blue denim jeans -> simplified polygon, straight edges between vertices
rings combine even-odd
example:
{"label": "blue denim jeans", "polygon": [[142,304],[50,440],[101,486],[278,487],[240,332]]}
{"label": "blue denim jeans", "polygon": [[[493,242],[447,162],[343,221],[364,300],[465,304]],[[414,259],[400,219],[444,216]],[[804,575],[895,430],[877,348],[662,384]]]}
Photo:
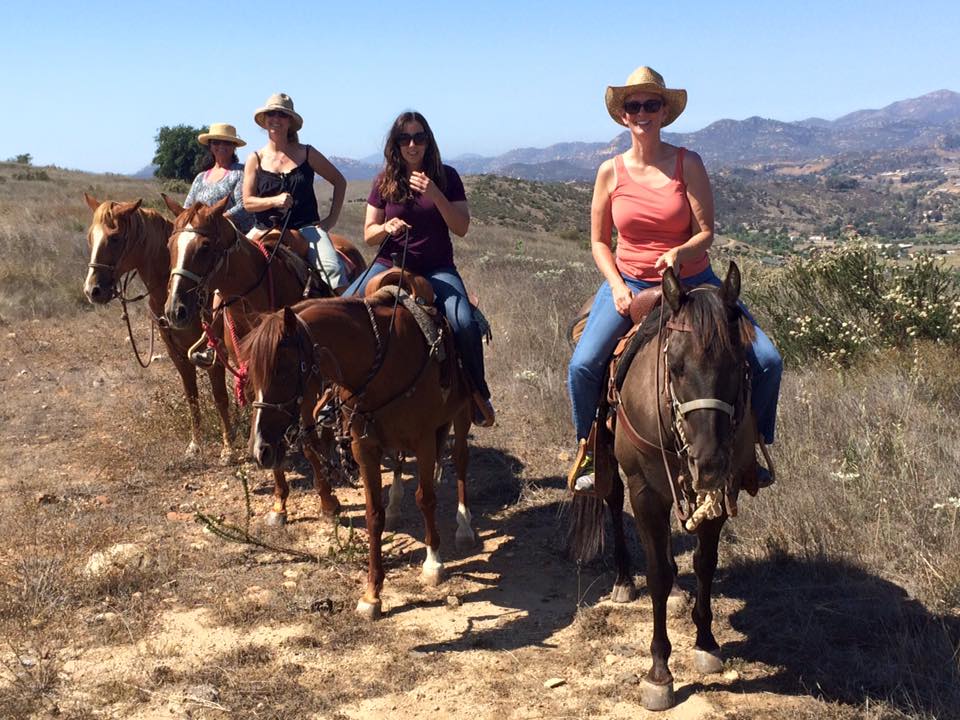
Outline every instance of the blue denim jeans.
{"label": "blue denim jeans", "polygon": [[[573,353],[568,370],[568,386],[573,412],[573,419],[578,441],[587,437],[595,417],[603,388],[601,387],[607,364],[619,338],[629,330],[632,324],[629,317],[621,316],[616,310],[608,282],[604,281],[596,294],[585,329]],[[774,442],[776,413],[782,372],[782,359],[772,342],[762,331],[742,303],[741,305],[754,326],[756,338],[747,354],[752,373],[752,405],[760,433],[768,445]],[[703,272],[683,280],[684,285],[693,286],[703,284],[721,286],[722,282],[709,267]],[[623,277],[628,286],[636,292],[657,284]]]}
{"label": "blue denim jeans", "polygon": [[[475,388],[485,398],[489,399],[490,392],[485,379],[482,340],[462,279],[454,268],[441,268],[422,275],[430,282],[436,296],[435,305],[442,309],[454,335],[455,342],[463,365]],[[362,296],[369,280],[374,276],[393,267],[381,262],[375,262],[367,272],[351,284],[344,293],[344,296],[357,295]]]}

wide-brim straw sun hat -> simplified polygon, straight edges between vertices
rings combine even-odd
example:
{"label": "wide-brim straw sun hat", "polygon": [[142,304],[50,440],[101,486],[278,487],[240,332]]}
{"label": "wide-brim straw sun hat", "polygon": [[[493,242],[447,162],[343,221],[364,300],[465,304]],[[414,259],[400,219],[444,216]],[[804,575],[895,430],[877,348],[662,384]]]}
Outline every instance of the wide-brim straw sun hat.
{"label": "wide-brim straw sun hat", "polygon": [[622,125],[627,125],[623,120],[625,98],[634,93],[641,92],[654,93],[662,96],[665,100],[667,113],[661,127],[669,125],[684,111],[687,100],[687,92],[683,89],[673,89],[667,88],[662,76],[650,67],[642,66],[632,72],[623,86],[607,86],[605,99],[608,112],[615,122]]}
{"label": "wide-brim straw sun hat", "polygon": [[230,142],[239,147],[246,145],[246,142],[237,136],[236,128],[232,125],[225,123],[212,123],[208,131],[198,135],[198,139],[199,143],[206,146],[212,140],[218,140]]}
{"label": "wide-brim straw sun hat", "polygon": [[269,111],[280,111],[288,115],[291,119],[291,129],[298,132],[302,127],[303,123],[303,119],[294,109],[294,105],[292,100],[286,93],[277,93],[269,97],[263,107],[255,111],[254,119],[257,125],[266,129],[265,118],[265,114]]}

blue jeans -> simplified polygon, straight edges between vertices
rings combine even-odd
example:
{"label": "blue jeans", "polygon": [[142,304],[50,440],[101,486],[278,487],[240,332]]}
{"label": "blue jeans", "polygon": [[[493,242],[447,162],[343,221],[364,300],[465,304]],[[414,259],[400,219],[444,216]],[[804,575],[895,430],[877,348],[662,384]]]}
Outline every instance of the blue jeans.
{"label": "blue jeans", "polygon": [[[588,437],[603,391],[602,382],[609,359],[620,337],[632,327],[631,318],[622,316],[616,310],[608,282],[604,281],[597,291],[584,332],[573,353],[568,370],[568,386],[573,412],[573,419],[578,441]],[[774,442],[776,413],[782,372],[782,359],[772,342],[762,331],[753,318],[740,303],[755,328],[756,338],[747,354],[752,373],[752,404],[759,431],[768,445]],[[722,282],[709,267],[702,272],[683,280],[684,285],[693,286],[703,284],[721,286]],[[637,292],[657,284],[623,277],[629,288]]]}
{"label": "blue jeans", "polygon": [[[482,340],[479,328],[474,320],[473,313],[463,282],[456,270],[452,268],[441,268],[422,274],[430,283],[436,295],[435,305],[443,311],[453,333],[458,352],[464,367],[475,388],[485,398],[490,399],[490,392],[485,379]],[[352,283],[344,292],[343,296],[358,295],[362,296],[370,279],[374,276],[393,267],[382,262],[376,262],[370,267],[369,271]]]}

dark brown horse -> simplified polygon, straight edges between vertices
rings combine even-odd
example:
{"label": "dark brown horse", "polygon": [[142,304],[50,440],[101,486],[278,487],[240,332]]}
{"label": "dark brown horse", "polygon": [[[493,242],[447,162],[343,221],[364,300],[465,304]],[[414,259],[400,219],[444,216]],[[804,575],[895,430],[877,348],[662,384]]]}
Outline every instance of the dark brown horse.
{"label": "dark brown horse", "polygon": [[[197,321],[205,306],[204,297],[215,292],[221,296],[224,319],[224,337],[229,358],[222,358],[238,368],[236,345],[252,329],[258,314],[299,302],[303,293],[303,284],[293,267],[278,257],[268,265],[263,248],[241,234],[224,215],[228,197],[211,207],[199,203],[185,210],[165,196],[168,206],[178,214],[169,239],[168,296],[164,311],[170,326],[177,328]],[[322,450],[314,434],[305,436],[304,453],[313,468],[315,485],[320,495],[323,512],[330,516],[339,512],[340,504],[332,492]],[[283,470],[277,466],[273,470],[275,485],[273,509],[267,517],[268,524],[283,524],[286,520],[286,505],[289,489]],[[365,268],[362,257],[353,249],[360,265],[354,264],[354,276]]]}
{"label": "dark brown horse", "polygon": [[[136,271],[147,289],[149,311],[156,318],[161,317],[167,297],[167,278],[169,270],[168,240],[173,224],[153,210],[142,208],[140,199],[135,202],[100,202],[85,192],[84,199],[94,213],[87,235],[91,255],[83,291],[92,304],[105,304],[117,296],[118,285],[123,275]],[[190,411],[191,421],[191,438],[186,455],[196,455],[200,448],[200,414],[195,366],[188,361],[187,351],[203,333],[199,321],[195,320],[177,329],[166,327],[164,323],[158,323],[158,330],[172,362],[179,373]],[[225,372],[222,366],[214,366],[208,370],[215,402],[222,423],[222,443],[221,460],[228,463],[232,457],[231,443],[232,431],[229,419],[229,402],[225,382]]]}
{"label": "dark brown horse", "polygon": [[443,566],[440,556],[440,539],[435,520],[435,466],[452,424],[455,432],[454,459],[458,486],[457,545],[475,543],[466,497],[467,435],[471,422],[470,390],[460,371],[446,372],[411,313],[388,294],[379,293],[373,297],[307,301],[266,317],[242,345],[257,400],[251,433],[255,456],[264,464],[279,461],[284,433],[299,417],[311,424],[312,400],[327,382],[339,386],[344,421],[350,432],[353,454],[359,465],[365,493],[369,554],[368,585],[356,611],[371,620],[380,614],[380,597],[384,576],[380,544],[386,518],[382,500],[381,458],[386,450],[416,455],[418,482],[416,499],[425,521],[426,560],[423,565],[423,580],[431,585],[442,581]]}
{"label": "dark brown horse", "polygon": [[[736,498],[742,484],[756,473],[754,450],[755,429],[749,409],[749,375],[746,353],[753,336],[752,326],[738,305],[741,274],[733,262],[721,288],[703,286],[690,290],[682,287],[671,269],[665,273],[662,287],[665,303],[648,317],[636,335],[632,362],[616,375],[622,382],[614,429],[613,456],[599,457],[597,487],[612,487],[606,499],[613,520],[615,564],[618,570],[611,599],[624,603],[636,596],[622,525],[624,486],[616,465],[624,471],[637,526],[645,550],[647,587],[653,604],[654,631],[651,646],[652,663],[641,692],[646,709],[661,710],[673,706],[673,678],[668,666],[671,649],[666,626],[667,606],[677,571],[671,548],[670,509],[676,506],[687,530],[696,533],[698,540],[693,562],[698,585],[692,615],[697,630],[694,663],[699,672],[718,672],[722,667],[718,645],[712,632],[711,587],[717,564],[719,535],[728,514],[736,514]],[[591,497],[574,498],[574,552],[583,560],[596,553],[603,532],[602,503]]]}

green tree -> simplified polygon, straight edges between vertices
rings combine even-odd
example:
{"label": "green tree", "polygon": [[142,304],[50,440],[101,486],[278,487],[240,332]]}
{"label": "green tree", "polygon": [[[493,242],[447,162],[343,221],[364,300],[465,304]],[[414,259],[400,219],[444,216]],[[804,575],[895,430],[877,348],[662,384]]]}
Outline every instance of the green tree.
{"label": "green tree", "polygon": [[31,165],[32,161],[32,155],[28,153],[20,154],[13,157],[8,158],[7,162],[27,165]]}
{"label": "green tree", "polygon": [[200,172],[207,155],[206,149],[197,142],[197,135],[207,131],[205,127],[198,128],[185,125],[177,125],[172,127],[162,126],[155,137],[157,148],[152,162],[158,166],[154,174],[159,178],[183,180],[189,182]]}

